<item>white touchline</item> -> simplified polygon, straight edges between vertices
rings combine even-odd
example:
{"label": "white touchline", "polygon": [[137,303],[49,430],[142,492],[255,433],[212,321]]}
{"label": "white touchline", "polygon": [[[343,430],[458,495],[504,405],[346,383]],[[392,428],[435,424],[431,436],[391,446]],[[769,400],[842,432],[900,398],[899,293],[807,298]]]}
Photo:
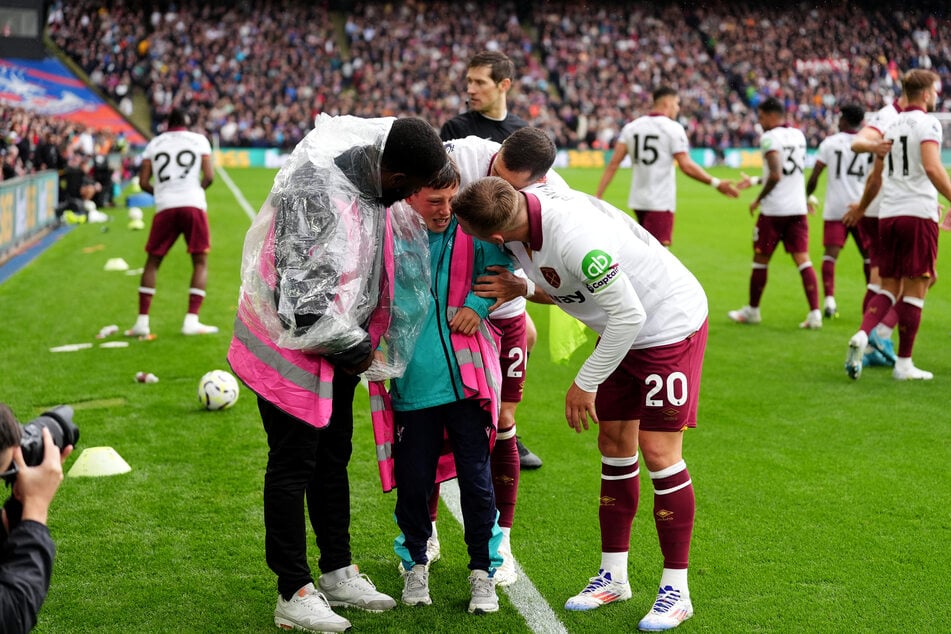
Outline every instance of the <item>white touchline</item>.
{"label": "white touchline", "polygon": [[255,210],[251,206],[243,194],[230,177],[223,167],[218,166],[215,168],[217,173],[225,183],[234,196],[239,205],[245,212],[249,219],[253,220],[256,214]]}
{"label": "white touchline", "polygon": [[[512,585],[502,588],[508,596],[513,605],[523,617],[532,632],[539,634],[569,634],[567,630],[521,568],[517,560],[515,560],[515,568],[518,574],[518,580]],[[454,479],[440,484],[440,496],[456,520],[462,526],[463,520],[461,509],[458,482]]]}

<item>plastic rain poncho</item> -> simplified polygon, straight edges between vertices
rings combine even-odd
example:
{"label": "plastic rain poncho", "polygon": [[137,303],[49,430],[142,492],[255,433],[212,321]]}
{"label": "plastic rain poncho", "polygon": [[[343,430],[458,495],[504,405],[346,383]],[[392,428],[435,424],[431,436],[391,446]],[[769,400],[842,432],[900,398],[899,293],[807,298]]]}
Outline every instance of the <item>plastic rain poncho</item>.
{"label": "plastic rain poncho", "polygon": [[[264,326],[270,339],[279,346],[321,355],[338,364],[353,365],[366,358],[371,349],[380,349],[385,360],[375,361],[370,373],[375,380],[400,375],[411,355],[428,300],[429,277],[427,231],[416,213],[388,213],[380,201],[382,193],[380,160],[393,118],[364,119],[350,116],[333,117],[321,114],[316,120],[315,127],[298,145],[276,177],[269,196],[247,232],[242,261],[242,298],[238,313],[250,313]],[[371,316],[378,332],[370,337]]]}

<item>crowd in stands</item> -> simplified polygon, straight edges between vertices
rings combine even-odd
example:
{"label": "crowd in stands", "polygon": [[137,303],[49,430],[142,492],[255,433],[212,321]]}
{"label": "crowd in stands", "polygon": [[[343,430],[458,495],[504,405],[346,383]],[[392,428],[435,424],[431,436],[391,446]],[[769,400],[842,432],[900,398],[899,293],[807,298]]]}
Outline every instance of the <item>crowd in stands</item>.
{"label": "crowd in stands", "polygon": [[[683,97],[681,120],[694,147],[743,147],[757,144],[756,103],[771,95],[783,100],[792,123],[803,129],[812,148],[834,128],[836,106],[851,101],[875,110],[895,98],[900,72],[915,67],[932,68],[951,86],[951,18],[942,6],[844,2],[814,5],[713,1],[695,6],[663,1],[649,4],[621,2],[584,3],[567,1],[490,3],[410,0],[402,3],[364,1],[333,4],[285,0],[153,3],[119,0],[107,5],[94,0],[53,3],[49,23],[50,37],[104,90],[119,103],[136,87],[147,95],[157,122],[174,106],[189,109],[198,128],[219,136],[222,145],[291,147],[308,131],[316,114],[419,115],[437,126],[466,108],[464,75],[467,59],[481,49],[499,49],[514,59],[520,78],[510,96],[509,107],[534,125],[550,130],[561,148],[610,148],[624,123],[647,111],[652,89],[661,82],[675,86]],[[951,88],[938,109],[951,109]]]}
{"label": "crowd in stands", "polygon": [[[128,147],[122,135],[93,129],[86,125],[71,122],[61,117],[40,115],[25,109],[0,105],[0,182],[46,170],[54,170],[60,173],[60,200],[77,199],[84,181],[91,181],[96,187],[95,203],[99,206],[112,205],[113,183],[131,176],[134,158],[126,152]],[[121,161],[124,154],[126,159],[122,168],[117,169],[116,163]]]}

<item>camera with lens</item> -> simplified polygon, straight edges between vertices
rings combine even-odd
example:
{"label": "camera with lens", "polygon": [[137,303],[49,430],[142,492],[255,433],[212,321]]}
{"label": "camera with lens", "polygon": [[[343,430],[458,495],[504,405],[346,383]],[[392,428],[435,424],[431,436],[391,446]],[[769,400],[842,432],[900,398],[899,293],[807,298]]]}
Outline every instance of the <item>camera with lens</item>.
{"label": "camera with lens", "polygon": [[[79,429],[73,422],[73,408],[67,405],[61,405],[43,413],[39,416],[22,426],[20,444],[24,461],[27,466],[35,466],[40,464],[44,457],[44,445],[42,433],[43,428],[49,429],[52,439],[61,452],[67,446],[77,444],[79,437]],[[14,464],[7,471],[3,471],[0,475],[9,485],[16,481],[17,469]]]}

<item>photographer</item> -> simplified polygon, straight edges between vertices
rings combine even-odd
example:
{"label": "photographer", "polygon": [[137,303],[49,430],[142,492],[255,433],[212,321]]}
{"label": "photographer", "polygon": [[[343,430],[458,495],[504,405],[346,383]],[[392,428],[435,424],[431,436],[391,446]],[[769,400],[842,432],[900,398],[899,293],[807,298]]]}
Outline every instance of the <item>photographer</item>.
{"label": "photographer", "polygon": [[46,525],[49,506],[63,477],[62,464],[74,448],[68,444],[60,454],[48,428],[42,428],[44,451],[42,463],[32,467],[26,466],[20,444],[22,429],[8,406],[0,402],[0,466],[7,475],[16,467],[16,479],[13,485],[13,493],[3,506],[0,536],[0,632],[11,633],[28,632],[35,626],[38,612],[46,596],[50,583],[55,547]]}

